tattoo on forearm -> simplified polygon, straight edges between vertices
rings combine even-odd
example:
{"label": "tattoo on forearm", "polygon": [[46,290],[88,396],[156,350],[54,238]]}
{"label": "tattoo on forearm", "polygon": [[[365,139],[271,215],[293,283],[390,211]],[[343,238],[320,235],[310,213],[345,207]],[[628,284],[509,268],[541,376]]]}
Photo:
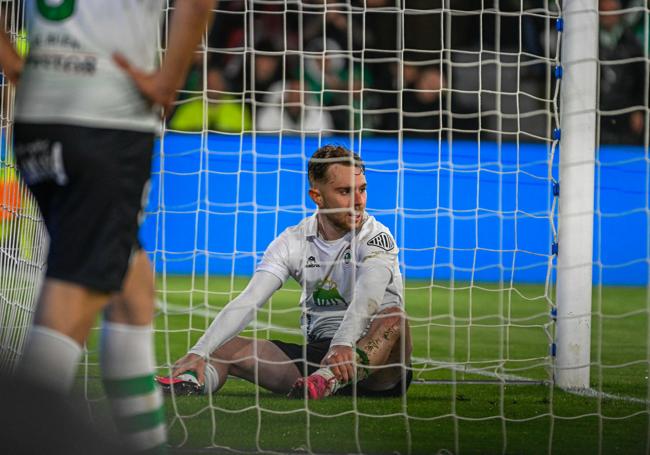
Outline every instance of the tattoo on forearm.
{"label": "tattoo on forearm", "polygon": [[383,337],[386,341],[387,340],[393,335],[397,333],[397,332],[394,328],[390,327],[384,332]]}
{"label": "tattoo on forearm", "polygon": [[363,349],[367,354],[371,354],[373,351],[378,350],[381,344],[380,340],[376,339],[370,339],[366,344]]}

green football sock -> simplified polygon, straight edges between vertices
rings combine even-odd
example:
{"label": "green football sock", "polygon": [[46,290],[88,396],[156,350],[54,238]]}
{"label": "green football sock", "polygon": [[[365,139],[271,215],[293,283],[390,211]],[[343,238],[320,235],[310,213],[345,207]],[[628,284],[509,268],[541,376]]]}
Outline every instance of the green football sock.
{"label": "green football sock", "polygon": [[140,452],[153,453],[166,453],[166,428],[162,395],[155,385],[154,378],[154,362],[151,326],[136,326],[105,322],[102,334],[101,359],[104,384],[113,413],[117,429],[130,447]]}

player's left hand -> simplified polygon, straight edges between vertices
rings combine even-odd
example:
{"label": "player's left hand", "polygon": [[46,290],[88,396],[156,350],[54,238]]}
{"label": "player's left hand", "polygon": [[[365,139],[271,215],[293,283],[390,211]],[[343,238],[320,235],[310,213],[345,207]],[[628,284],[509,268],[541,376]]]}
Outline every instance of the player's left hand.
{"label": "player's left hand", "polygon": [[323,359],[322,365],[328,366],[336,377],[338,381],[345,383],[350,382],[355,377],[355,366],[354,368],[355,353],[352,347],[337,345],[331,347]]}
{"label": "player's left hand", "polygon": [[188,371],[191,371],[195,373],[198,380],[201,385],[205,384],[205,370],[207,362],[203,357],[193,353],[188,353],[183,357],[175,362],[172,368],[172,378]]}
{"label": "player's left hand", "polygon": [[128,74],[144,97],[148,99],[152,104],[160,106],[168,113],[175,99],[175,87],[171,86],[165,79],[160,71],[149,73],[142,71],[131,64],[126,57],[116,52],[113,56],[114,62],[124,71]]}

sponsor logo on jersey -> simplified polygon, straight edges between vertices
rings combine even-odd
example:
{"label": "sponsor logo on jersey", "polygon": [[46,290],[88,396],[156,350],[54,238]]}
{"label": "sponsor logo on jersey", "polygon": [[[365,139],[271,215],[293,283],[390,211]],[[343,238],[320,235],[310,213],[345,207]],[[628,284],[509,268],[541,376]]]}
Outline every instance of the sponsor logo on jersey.
{"label": "sponsor logo on jersey", "polygon": [[316,289],[313,293],[313,299],[316,306],[323,307],[327,307],[339,305],[347,305],[337,288],[337,284],[331,280],[325,280],[317,283]]}
{"label": "sponsor logo on jersey", "polygon": [[395,246],[393,241],[389,234],[383,232],[370,239],[367,243],[367,245],[372,246],[378,247],[386,251],[392,250]]}
{"label": "sponsor logo on jersey", "polygon": [[317,268],[321,266],[316,262],[316,258],[313,256],[309,256],[307,259],[306,268]]}
{"label": "sponsor logo on jersey", "polygon": [[92,55],[80,55],[51,52],[32,52],[27,59],[26,64],[37,69],[48,71],[52,71],[61,72],[83,76],[91,76],[95,74],[97,70],[97,58]]}

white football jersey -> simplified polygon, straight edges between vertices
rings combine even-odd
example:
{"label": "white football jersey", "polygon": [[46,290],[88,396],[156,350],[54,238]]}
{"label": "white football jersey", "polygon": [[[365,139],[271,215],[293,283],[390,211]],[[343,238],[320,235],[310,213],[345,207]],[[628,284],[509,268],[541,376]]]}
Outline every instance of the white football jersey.
{"label": "white football jersey", "polygon": [[136,67],[147,72],[155,70],[158,63],[158,48],[163,0],[26,0],[26,20],[30,51],[17,89],[15,118],[19,121],[37,123],[60,123],[84,126],[142,131],[156,131],[160,126],[159,114],[139,92],[133,82],[112,60],[112,54],[119,51]]}
{"label": "white football jersey", "polygon": [[[331,242],[325,241],[317,235],[317,216],[313,215],[297,225],[287,229],[269,245],[257,270],[269,272],[275,275],[284,283],[289,277],[293,277],[302,287],[301,303],[303,310],[301,325],[309,342],[334,337],[354,296],[356,277],[363,267],[385,266],[391,273],[391,278],[383,293],[383,301],[379,303],[378,311],[393,306],[403,307],[403,284],[398,262],[398,249],[389,230],[372,216],[368,216],[361,228],[354,236],[352,231],[340,239]],[[349,334],[350,340],[356,341],[361,334]]]}

